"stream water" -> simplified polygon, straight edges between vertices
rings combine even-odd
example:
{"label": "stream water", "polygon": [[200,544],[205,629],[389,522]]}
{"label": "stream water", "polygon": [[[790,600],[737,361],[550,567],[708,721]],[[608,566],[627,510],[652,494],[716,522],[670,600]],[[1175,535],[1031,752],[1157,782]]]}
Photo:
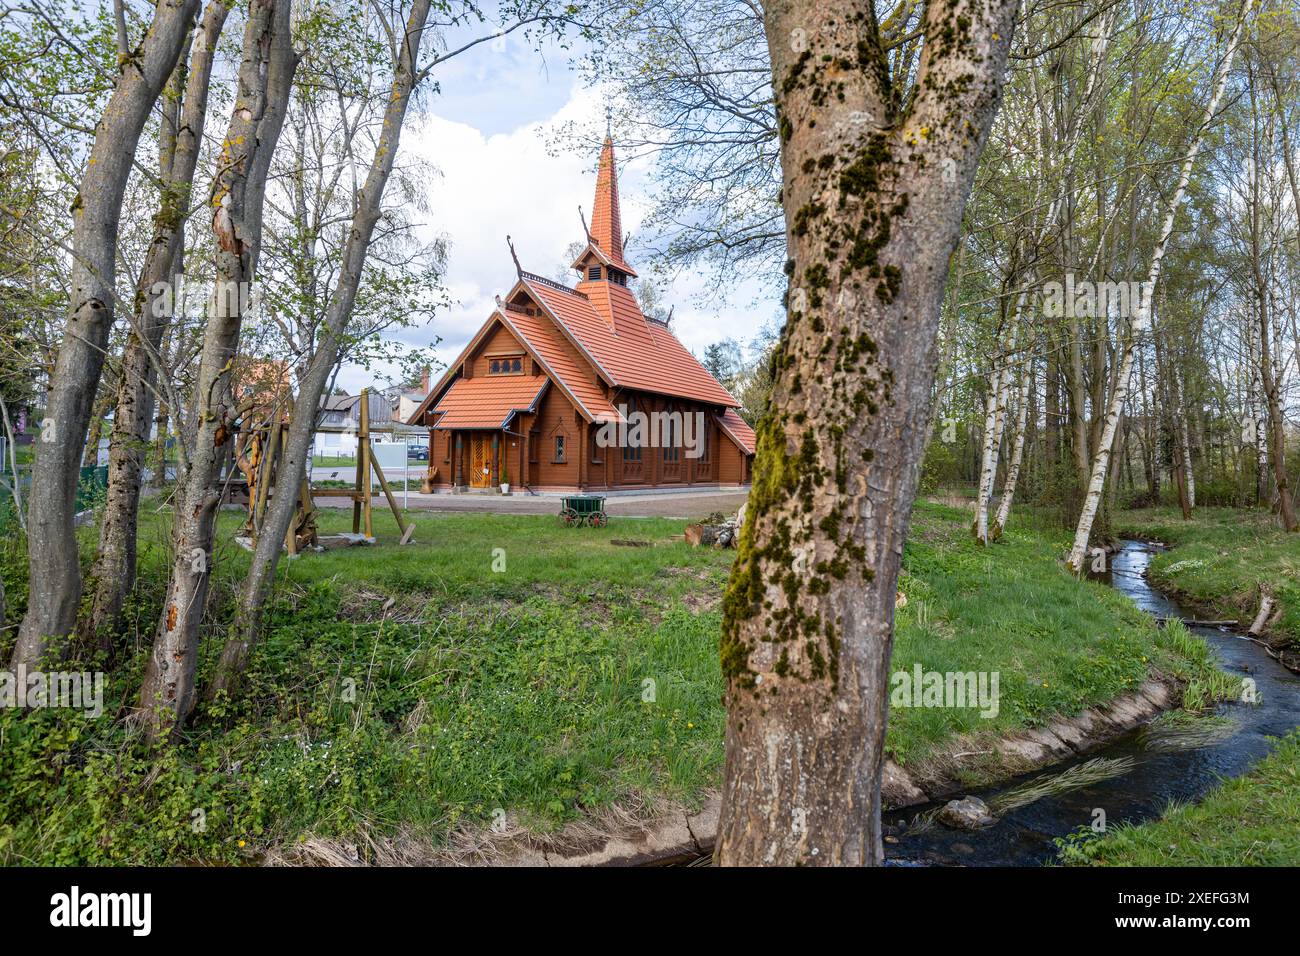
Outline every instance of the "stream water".
{"label": "stream water", "polygon": [[[1206,723],[1212,732],[1196,738],[1162,736],[1139,728],[1098,751],[974,794],[992,805],[1035,783],[1050,793],[1000,815],[997,823],[970,833],[927,822],[938,805],[914,807],[885,814],[886,858],[892,865],[1038,865],[1056,859],[1054,839],[1095,822],[1097,810],[1104,811],[1106,823],[1139,822],[1159,815],[1171,800],[1195,800],[1223,778],[1241,775],[1272,748],[1271,736],[1282,736],[1300,724],[1300,678],[1272,659],[1260,645],[1224,629],[1198,626],[1191,629],[1205,638],[1220,657],[1224,669],[1255,681],[1256,704],[1223,704],[1218,720]],[[1132,599],[1140,609],[1159,617],[1192,617],[1147,583],[1145,574],[1155,547],[1138,541],[1125,541],[1102,578]],[[1128,767],[1121,773],[1086,786],[1054,792],[1053,780],[1074,767],[1099,758],[1120,762],[1112,767]]]}

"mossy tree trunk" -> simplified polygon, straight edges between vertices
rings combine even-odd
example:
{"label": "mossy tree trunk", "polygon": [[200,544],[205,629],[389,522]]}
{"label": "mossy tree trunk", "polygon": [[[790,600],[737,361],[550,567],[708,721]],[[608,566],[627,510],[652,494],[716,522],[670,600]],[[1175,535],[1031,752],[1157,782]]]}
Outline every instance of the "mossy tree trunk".
{"label": "mossy tree trunk", "polygon": [[726,598],[722,658],[727,687],[726,775],[716,861],[723,865],[876,864],[882,859],[879,817],[887,686],[897,574],[929,422],[941,298],[973,174],[998,103],[1013,25],[1014,0],[968,0],[927,6],[921,55],[914,88],[891,76],[885,44],[906,41],[883,38],[869,2],[774,0],[766,5],[766,26],[779,116],[789,261],[788,319],[774,361],[773,405],[759,425],[757,463],[740,550]]}

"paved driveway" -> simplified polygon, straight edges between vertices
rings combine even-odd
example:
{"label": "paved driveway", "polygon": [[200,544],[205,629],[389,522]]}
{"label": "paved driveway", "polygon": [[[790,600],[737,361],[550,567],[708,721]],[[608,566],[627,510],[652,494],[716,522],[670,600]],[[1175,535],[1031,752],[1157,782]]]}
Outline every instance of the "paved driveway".
{"label": "paved driveway", "polygon": [[[609,495],[606,502],[606,513],[616,517],[661,517],[700,519],[714,512],[735,513],[746,498],[747,490],[722,489],[702,491]],[[515,493],[509,496],[473,493],[455,494],[422,494],[397,491],[394,497],[412,511],[459,512],[475,512],[505,514],[559,514],[562,496]],[[351,501],[343,498],[316,498],[317,507],[351,507]],[[375,507],[384,508],[382,492],[376,487]]]}

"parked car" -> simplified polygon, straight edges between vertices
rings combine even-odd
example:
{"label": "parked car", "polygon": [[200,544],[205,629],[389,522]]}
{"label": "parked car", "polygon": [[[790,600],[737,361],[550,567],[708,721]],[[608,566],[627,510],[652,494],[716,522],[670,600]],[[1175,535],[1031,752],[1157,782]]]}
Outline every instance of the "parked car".
{"label": "parked car", "polygon": [[407,450],[408,460],[427,461],[429,456],[429,451],[428,446],[424,444],[408,443]]}

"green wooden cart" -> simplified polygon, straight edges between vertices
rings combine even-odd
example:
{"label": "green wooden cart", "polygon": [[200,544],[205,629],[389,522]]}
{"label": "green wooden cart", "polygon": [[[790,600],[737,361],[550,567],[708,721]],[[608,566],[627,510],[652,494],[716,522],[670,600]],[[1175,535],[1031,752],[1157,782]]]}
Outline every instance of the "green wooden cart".
{"label": "green wooden cart", "polygon": [[586,524],[592,527],[605,527],[609,521],[604,509],[606,497],[593,495],[575,495],[562,498],[562,506],[559,517],[562,523],[567,527],[575,527]]}

